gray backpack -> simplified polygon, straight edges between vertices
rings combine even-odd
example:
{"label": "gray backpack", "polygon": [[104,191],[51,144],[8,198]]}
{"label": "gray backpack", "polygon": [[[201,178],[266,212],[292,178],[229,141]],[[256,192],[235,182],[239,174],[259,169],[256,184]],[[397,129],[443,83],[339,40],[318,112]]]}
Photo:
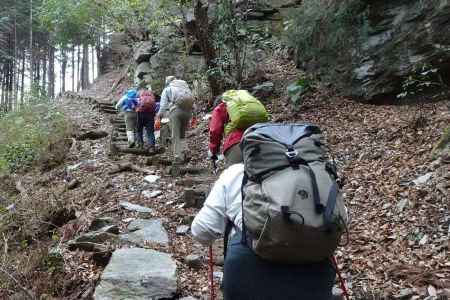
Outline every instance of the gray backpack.
{"label": "gray backpack", "polygon": [[245,172],[242,188],[243,240],[258,256],[274,262],[296,264],[322,261],[332,256],[338,245],[342,234],[346,230],[347,218],[347,211],[336,181],[337,177],[335,165],[328,161],[322,134],[317,126],[310,124],[275,124],[265,123],[254,125],[245,131],[241,144],[244,160]]}
{"label": "gray backpack", "polygon": [[172,100],[175,105],[182,109],[186,111],[191,111],[193,108],[194,98],[191,90],[190,89],[188,84],[184,80],[180,80],[174,79],[169,85],[172,95]]}

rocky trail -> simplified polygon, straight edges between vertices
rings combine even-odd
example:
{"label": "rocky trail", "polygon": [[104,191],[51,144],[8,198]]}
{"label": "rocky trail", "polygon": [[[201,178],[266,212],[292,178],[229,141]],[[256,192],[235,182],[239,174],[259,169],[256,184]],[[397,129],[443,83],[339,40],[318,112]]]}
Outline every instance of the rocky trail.
{"label": "rocky trail", "polygon": [[[437,295],[448,295],[450,286],[449,240],[450,234],[449,195],[450,181],[449,156],[431,158],[432,149],[438,138],[438,129],[449,120],[448,102],[429,104],[422,107],[428,117],[418,124],[416,108],[405,106],[396,107],[368,106],[337,98],[318,91],[298,112],[292,112],[288,105],[272,105],[273,118],[278,121],[307,121],[319,124],[325,131],[345,184],[344,190],[352,218],[350,229],[350,243],[338,251],[337,257],[354,299],[412,298],[420,299]],[[84,114],[83,123],[98,126],[113,134],[100,140],[88,140],[77,146],[86,156],[67,167],[81,182],[79,191],[91,186],[98,190],[93,200],[82,208],[81,216],[74,221],[79,229],[71,238],[63,255],[73,260],[76,256],[93,253],[85,268],[76,270],[90,282],[89,289],[82,292],[87,295],[95,290],[94,299],[142,299],[190,296],[199,298],[208,296],[207,265],[206,249],[189,238],[189,224],[202,204],[214,177],[208,164],[203,157],[207,143],[207,121],[202,121],[190,134],[191,161],[186,166],[172,166],[166,155],[137,156],[125,153],[110,153],[111,143],[123,148],[123,124],[109,104],[100,104],[90,98],[84,98],[76,102],[80,107],[79,112]],[[222,252],[219,241],[215,248],[217,277],[221,275]],[[104,122],[87,121],[99,118]],[[102,270],[111,254],[110,262]]]}
{"label": "rocky trail", "polygon": [[[89,203],[78,208],[78,218],[68,223],[61,228],[63,240],[68,243],[61,248],[61,253],[69,260],[75,260],[87,254],[90,265],[88,269],[79,268],[73,271],[83,278],[91,277],[90,284],[80,288],[79,293],[75,293],[70,297],[91,297],[92,293],[95,299],[156,299],[181,298],[185,296],[206,297],[208,293],[206,282],[205,249],[191,240],[187,235],[196,210],[201,207],[211,184],[214,179],[209,165],[198,164],[198,160],[194,159],[188,165],[172,166],[168,157],[163,154],[140,151],[129,151],[127,145],[123,117],[118,115],[112,105],[101,99],[68,93],[62,100],[61,106],[72,119],[81,133],[77,136],[84,136],[88,133],[107,132],[108,136],[94,134],[88,139],[78,139],[76,145],[72,147],[74,157],[73,164],[66,167],[72,177],[77,179],[78,184],[72,191],[95,189],[95,197]],[[217,257],[217,265],[223,264],[223,258]],[[222,253],[219,243],[214,252]],[[74,195],[80,200],[84,195]],[[99,284],[94,289],[94,282]]]}
{"label": "rocky trail", "polygon": [[[199,114],[197,127],[188,132],[191,160],[183,166],[172,165],[166,153],[127,153],[124,124],[109,100],[98,96],[98,86],[94,85],[92,95],[87,91],[81,95],[67,94],[57,103],[72,122],[77,133],[68,152],[65,164],[46,172],[36,171],[24,175],[22,181],[26,187],[27,196],[41,199],[62,198],[65,204],[57,228],[58,243],[49,252],[64,269],[63,299],[180,299],[208,299],[207,250],[189,236],[189,226],[216,178],[205,154],[207,147],[207,116]],[[351,216],[349,243],[339,249],[336,256],[353,299],[432,299],[449,297],[450,291],[450,216],[449,212],[450,160],[447,152],[437,153],[432,149],[440,137],[440,130],[450,121],[449,102],[430,103],[419,106],[369,106],[334,96],[334,91],[318,87],[297,111],[282,97],[276,97],[267,105],[271,111],[273,120],[279,122],[314,122],[323,129],[343,181],[345,197]],[[222,274],[222,242],[218,241],[214,246],[215,277],[218,284]],[[334,293],[338,296],[341,292],[337,284]]]}

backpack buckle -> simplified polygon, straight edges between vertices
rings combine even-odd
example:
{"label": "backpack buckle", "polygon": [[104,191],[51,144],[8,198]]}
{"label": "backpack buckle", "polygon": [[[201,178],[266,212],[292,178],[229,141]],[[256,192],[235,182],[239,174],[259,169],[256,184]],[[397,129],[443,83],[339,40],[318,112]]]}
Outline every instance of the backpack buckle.
{"label": "backpack buckle", "polygon": [[298,155],[298,151],[294,149],[288,149],[285,153],[289,160],[293,159]]}

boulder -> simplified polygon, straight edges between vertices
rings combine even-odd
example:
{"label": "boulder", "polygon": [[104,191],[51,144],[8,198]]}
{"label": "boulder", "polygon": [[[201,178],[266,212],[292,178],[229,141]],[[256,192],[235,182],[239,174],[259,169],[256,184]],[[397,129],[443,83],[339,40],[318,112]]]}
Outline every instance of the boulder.
{"label": "boulder", "polygon": [[427,183],[432,177],[433,176],[433,172],[430,172],[426,174],[419,177],[412,181],[415,185],[423,185]]}
{"label": "boulder", "polygon": [[130,48],[128,44],[129,42],[129,38],[127,34],[123,33],[113,33],[111,36],[111,41],[110,43],[112,59],[112,63],[117,66],[123,63],[124,58],[128,57],[131,51],[131,46]]}
{"label": "boulder", "polygon": [[160,178],[160,176],[156,175],[148,175],[144,178],[144,182],[145,181],[148,183],[156,183]]}
{"label": "boulder", "polygon": [[177,226],[176,230],[176,234],[179,235],[185,235],[189,232],[190,228],[189,226],[185,225],[181,225]]}
{"label": "boulder", "polygon": [[134,51],[134,55],[133,57],[136,64],[140,64],[144,62],[148,62],[155,51],[153,43],[150,41],[145,41],[138,44]]}
{"label": "boulder", "polygon": [[62,270],[62,269],[64,265],[64,258],[60,247],[54,247],[50,249],[46,258],[46,264],[51,267],[55,269]]}
{"label": "boulder", "polygon": [[274,90],[274,83],[269,81],[267,81],[252,88],[252,94],[260,100],[264,102],[265,100],[273,94]]}
{"label": "boulder", "polygon": [[163,194],[163,192],[159,190],[152,191],[146,190],[142,192],[142,195],[146,198],[155,198]]}
{"label": "boulder", "polygon": [[[442,33],[450,30],[449,16],[450,12],[450,2],[437,0],[423,1],[419,0],[401,1],[356,1],[336,2],[330,6],[327,1],[305,0],[302,4],[302,15],[299,15],[298,30],[307,23],[320,24],[320,30],[311,30],[312,34],[299,39],[298,56],[298,64],[315,73],[324,79],[337,85],[343,93],[364,102],[377,103],[396,100],[396,95],[402,92],[402,83],[417,69],[427,65],[430,69],[437,68],[443,79],[450,69],[450,35]],[[349,18],[342,18],[344,14]]]}
{"label": "boulder", "polygon": [[191,255],[186,256],[184,260],[186,264],[190,267],[195,269],[199,269],[202,267],[203,263],[203,259],[198,255],[191,254]]}
{"label": "boulder", "polygon": [[151,213],[154,211],[150,208],[146,207],[131,203],[126,201],[123,201],[118,204],[121,206],[121,207],[127,210],[132,211],[143,213]]}
{"label": "boulder", "polygon": [[88,131],[81,133],[77,136],[77,140],[81,140],[79,141],[86,140],[94,140],[103,138],[109,135],[108,134],[106,131],[100,130],[91,130],[89,131]]}
{"label": "boulder", "polygon": [[116,225],[111,225],[109,229],[104,231],[89,232],[82,235],[73,240],[68,242],[69,248],[70,250],[81,249],[79,250],[90,251],[101,252],[106,250],[107,246],[104,245],[104,243],[113,243],[117,241],[118,235],[108,232],[108,230],[111,230],[118,233],[118,229]]}
{"label": "boulder", "polygon": [[206,199],[209,192],[209,186],[205,185],[199,185],[193,188],[185,188],[184,191],[182,201],[183,201],[186,208],[192,207],[197,208],[201,208]]}
{"label": "boulder", "polygon": [[206,68],[206,65],[202,56],[200,55],[185,55],[185,48],[184,41],[182,38],[174,37],[169,40],[163,41],[163,45],[159,51],[150,58],[152,80],[151,81],[153,90],[160,92],[164,87],[165,77],[171,75],[185,79],[188,83],[192,83],[194,79],[198,79],[198,74],[202,74]]}
{"label": "boulder", "polygon": [[109,263],[101,275],[100,282],[95,291],[94,296],[94,300],[145,299],[171,299],[175,296],[177,289],[177,267],[175,261],[167,254],[148,249],[133,248],[127,249],[119,249],[114,252]]}
{"label": "boulder", "polygon": [[138,65],[135,71],[135,78],[142,79],[143,79],[144,76],[147,75],[151,74],[151,67],[150,63],[146,62],[143,62]]}
{"label": "boulder", "polygon": [[144,219],[138,219],[133,221],[129,224],[127,228],[130,232],[129,233],[120,235],[121,242],[134,244],[143,247],[147,245],[145,244],[152,243],[160,244],[166,246],[168,246],[169,240],[167,232],[162,225],[162,221],[158,219],[152,219],[148,220]]}
{"label": "boulder", "polygon": [[90,231],[94,231],[99,230],[106,226],[111,225],[114,223],[114,219],[110,217],[100,217],[102,218],[97,218],[93,220],[89,228]]}

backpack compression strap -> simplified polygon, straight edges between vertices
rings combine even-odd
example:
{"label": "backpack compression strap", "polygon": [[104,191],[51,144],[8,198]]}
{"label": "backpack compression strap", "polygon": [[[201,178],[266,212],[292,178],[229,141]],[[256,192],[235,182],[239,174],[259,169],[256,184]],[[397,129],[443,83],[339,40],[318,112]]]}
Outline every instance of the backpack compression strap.
{"label": "backpack compression strap", "polygon": [[338,185],[334,182],[330,189],[328,197],[327,205],[325,209],[324,216],[324,223],[327,228],[327,229],[331,229],[332,223],[332,216],[334,209],[336,205],[338,193]]}
{"label": "backpack compression strap", "polygon": [[315,207],[315,210],[316,214],[320,214],[324,212],[325,208],[324,206],[320,201],[320,196],[318,188],[317,181],[315,174],[311,167],[307,164],[305,166],[307,169],[310,176],[312,185],[313,199]]}
{"label": "backpack compression strap", "polygon": [[241,242],[243,245],[247,245],[251,250],[252,248],[252,239],[253,239],[250,233],[246,230],[244,214],[244,207],[245,195],[244,188],[246,184],[247,184],[249,179],[247,174],[244,170],[244,174],[241,187],[241,194],[242,202],[241,200],[242,220],[242,233]]}

